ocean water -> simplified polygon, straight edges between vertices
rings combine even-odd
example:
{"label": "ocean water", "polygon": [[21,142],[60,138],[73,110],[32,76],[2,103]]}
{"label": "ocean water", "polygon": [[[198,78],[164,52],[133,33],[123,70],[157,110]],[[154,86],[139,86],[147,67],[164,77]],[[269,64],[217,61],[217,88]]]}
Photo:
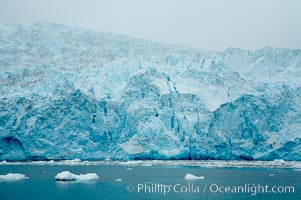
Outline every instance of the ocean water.
{"label": "ocean water", "polygon": [[[22,173],[29,177],[29,179],[14,182],[0,181],[0,200],[53,200],[68,199],[76,200],[127,199],[236,199],[271,199],[275,200],[282,199],[301,199],[301,171],[297,169],[273,168],[224,167],[214,168],[208,168],[196,166],[148,165],[150,166],[134,165],[108,165],[104,164],[96,165],[34,165],[28,164],[26,165],[0,165],[0,174],[13,173]],[[74,182],[59,182],[54,180],[55,174],[67,170],[73,173],[80,174],[93,172],[98,174],[99,178],[97,181]],[[188,173],[206,177],[202,180],[185,180],[184,177]],[[117,179],[123,179],[120,181],[114,181]]]}

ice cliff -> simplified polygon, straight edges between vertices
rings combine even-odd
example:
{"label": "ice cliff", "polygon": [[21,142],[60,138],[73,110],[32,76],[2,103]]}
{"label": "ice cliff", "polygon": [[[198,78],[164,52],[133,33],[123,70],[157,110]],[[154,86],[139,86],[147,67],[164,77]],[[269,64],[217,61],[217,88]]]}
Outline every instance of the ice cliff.
{"label": "ice cliff", "polygon": [[198,50],[107,33],[68,27],[62,25],[46,23],[37,23],[31,26],[19,25],[0,25],[0,160],[23,160],[72,159],[76,158],[93,160],[104,159],[224,159],[267,160],[279,159],[290,160],[301,160],[301,50],[275,49],[269,47],[255,51],[230,48],[222,52]]}

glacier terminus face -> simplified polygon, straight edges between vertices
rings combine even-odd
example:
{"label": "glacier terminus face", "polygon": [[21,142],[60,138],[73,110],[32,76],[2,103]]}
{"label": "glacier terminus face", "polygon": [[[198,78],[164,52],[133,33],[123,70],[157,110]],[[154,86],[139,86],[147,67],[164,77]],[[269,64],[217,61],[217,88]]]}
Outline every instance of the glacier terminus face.
{"label": "glacier terminus face", "polygon": [[199,50],[108,33],[99,32],[48,23],[36,23],[30,26],[20,25],[0,25],[0,160],[16,161],[21,160],[56,160],[77,158],[84,160],[185,159],[267,160],[283,159],[301,161],[301,50],[273,48],[268,47],[254,51],[230,48],[222,52]]}

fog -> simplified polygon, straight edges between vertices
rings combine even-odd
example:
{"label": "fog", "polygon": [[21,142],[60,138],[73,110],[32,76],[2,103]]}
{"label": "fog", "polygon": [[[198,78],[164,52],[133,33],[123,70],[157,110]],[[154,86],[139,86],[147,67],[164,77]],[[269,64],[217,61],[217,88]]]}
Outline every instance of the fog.
{"label": "fog", "polygon": [[297,0],[184,0],[68,0],[0,0],[0,23],[7,24],[31,24],[35,22],[51,22],[96,30],[121,34],[158,41],[183,45],[195,48],[214,50],[222,50],[228,47],[235,47],[247,49],[259,49],[266,46],[277,47],[294,48],[301,49],[301,1]]}

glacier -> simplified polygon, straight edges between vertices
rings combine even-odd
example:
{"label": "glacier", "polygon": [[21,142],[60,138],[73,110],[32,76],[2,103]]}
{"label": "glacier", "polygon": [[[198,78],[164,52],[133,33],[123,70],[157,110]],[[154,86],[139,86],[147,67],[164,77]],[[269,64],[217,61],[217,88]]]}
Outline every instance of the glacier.
{"label": "glacier", "polygon": [[145,160],[158,159],[162,160],[175,159],[200,160],[214,159],[223,160],[273,160],[277,159],[301,161],[301,50],[266,47],[260,50],[251,51],[237,48],[229,48],[221,52],[201,50],[129,37],[124,35],[94,31],[52,23],[35,23],[31,25],[0,25],[0,160],[14,161],[35,160],[61,160],[70,159],[93,160]]}

